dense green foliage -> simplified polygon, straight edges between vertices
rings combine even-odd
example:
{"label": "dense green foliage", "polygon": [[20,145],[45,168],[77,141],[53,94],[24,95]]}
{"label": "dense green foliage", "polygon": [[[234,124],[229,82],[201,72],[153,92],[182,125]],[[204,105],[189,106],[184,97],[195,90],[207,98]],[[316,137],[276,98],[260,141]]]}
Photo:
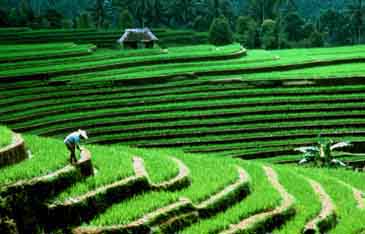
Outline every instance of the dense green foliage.
{"label": "dense green foliage", "polygon": [[209,34],[209,41],[211,44],[218,45],[222,45],[231,44],[233,41],[233,35],[228,22],[226,18],[222,17],[219,17],[214,20],[211,26]]}
{"label": "dense green foliage", "polygon": [[[33,28],[86,28],[109,29],[114,28],[120,30],[128,27],[153,27],[191,29],[208,32],[210,28],[217,23],[216,18],[225,17],[229,26],[222,27],[236,29],[234,38],[251,48],[263,47],[261,48],[316,47],[326,45],[340,45],[359,44],[364,42],[364,21],[365,9],[363,1],[353,0],[321,1],[317,0],[306,1],[298,0],[294,1],[270,0],[196,0],[189,1],[181,0],[168,1],[164,0],[144,0],[138,1],[114,0],[84,0],[76,1],[64,0],[60,1],[38,0],[23,0],[16,3],[0,3],[2,26],[25,26]],[[261,32],[266,31],[270,21],[270,34]],[[226,43],[231,41],[229,34]],[[216,39],[211,41],[216,44]]]}

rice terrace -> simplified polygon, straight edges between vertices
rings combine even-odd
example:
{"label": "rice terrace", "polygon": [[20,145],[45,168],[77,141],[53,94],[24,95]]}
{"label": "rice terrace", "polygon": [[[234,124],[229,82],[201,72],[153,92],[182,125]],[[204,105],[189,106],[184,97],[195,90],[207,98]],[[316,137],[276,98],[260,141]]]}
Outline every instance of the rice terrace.
{"label": "rice terrace", "polygon": [[136,1],[116,0],[33,0],[7,0],[0,3],[0,234],[250,234],[365,234],[365,2],[358,0],[339,1],[215,0],[140,0]]}

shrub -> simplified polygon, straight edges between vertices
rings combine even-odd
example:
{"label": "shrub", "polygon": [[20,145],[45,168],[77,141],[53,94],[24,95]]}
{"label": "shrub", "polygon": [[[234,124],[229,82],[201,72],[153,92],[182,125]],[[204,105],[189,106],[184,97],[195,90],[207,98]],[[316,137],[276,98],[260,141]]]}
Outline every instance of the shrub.
{"label": "shrub", "polygon": [[274,49],[278,47],[277,38],[276,22],[273,20],[269,19],[264,21],[261,28],[261,39],[262,47],[265,49]]}
{"label": "shrub", "polygon": [[240,16],[237,21],[236,26],[236,31],[238,35],[238,41],[243,45],[248,48],[255,48],[257,45],[257,24],[252,17]]}
{"label": "shrub", "polygon": [[231,44],[233,41],[233,34],[230,27],[228,20],[223,16],[222,16],[213,20],[209,33],[209,41],[211,44],[218,45],[224,45]]}

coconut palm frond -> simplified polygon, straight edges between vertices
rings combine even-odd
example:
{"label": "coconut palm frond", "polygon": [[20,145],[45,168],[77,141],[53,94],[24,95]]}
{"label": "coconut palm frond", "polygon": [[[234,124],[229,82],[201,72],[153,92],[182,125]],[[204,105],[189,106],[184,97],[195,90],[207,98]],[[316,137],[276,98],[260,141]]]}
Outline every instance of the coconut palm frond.
{"label": "coconut palm frond", "polygon": [[307,158],[302,158],[304,159],[300,160],[298,164],[301,165],[307,163],[308,163],[308,162]]}
{"label": "coconut palm frond", "polygon": [[345,147],[350,146],[351,146],[351,142],[340,142],[338,143],[337,143],[331,146],[330,149],[332,150]]}
{"label": "coconut palm frond", "polygon": [[319,148],[318,150],[318,147],[314,146],[310,146],[306,147],[302,147],[296,148],[293,150],[298,151],[303,153],[314,152],[318,152]]}
{"label": "coconut palm frond", "polygon": [[312,151],[310,152],[308,152],[304,153],[303,157],[310,159],[314,159],[316,156],[317,154],[318,156],[318,152]]}
{"label": "coconut palm frond", "polygon": [[330,161],[332,162],[330,163],[337,165],[341,165],[339,166],[346,167],[347,165],[345,163],[339,160],[335,159],[334,159]]}

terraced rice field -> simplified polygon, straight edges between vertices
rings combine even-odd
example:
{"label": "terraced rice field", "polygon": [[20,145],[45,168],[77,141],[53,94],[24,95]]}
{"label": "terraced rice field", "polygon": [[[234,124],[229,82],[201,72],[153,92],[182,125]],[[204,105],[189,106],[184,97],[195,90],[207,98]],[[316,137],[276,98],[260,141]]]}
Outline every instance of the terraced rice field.
{"label": "terraced rice field", "polygon": [[[178,150],[139,149],[122,146],[104,146],[88,145],[87,149],[91,152],[95,176],[83,179],[78,177],[73,168],[67,165],[67,153],[62,141],[32,136],[24,136],[33,157],[18,164],[0,169],[1,174],[0,183],[2,187],[1,197],[9,199],[17,193],[20,197],[13,209],[22,214],[23,219],[16,219],[10,215],[5,217],[15,219],[22,232],[32,233],[32,224],[48,233],[151,233],[240,233],[310,233],[311,229],[329,233],[357,233],[365,227],[363,222],[352,222],[355,214],[358,221],[363,219],[365,203],[364,194],[364,173],[342,170],[305,169],[288,166],[274,166],[251,161],[197,154],[188,154]],[[22,226],[29,216],[34,218],[27,226]],[[66,177],[69,182],[57,188]],[[49,155],[53,156],[54,160],[49,160]],[[41,188],[43,193],[39,194]]]}
{"label": "terraced rice field", "polygon": [[[336,141],[351,140],[354,146],[333,156],[353,165],[364,166],[365,113],[364,46],[271,51],[247,50],[236,44],[220,47],[201,45],[135,50],[116,50],[97,47],[92,44],[77,43],[73,38],[80,37],[81,42],[94,35],[101,44],[115,36],[89,30],[72,31],[36,32],[25,28],[1,30],[0,61],[0,123],[23,135],[28,150],[26,159],[0,169],[0,233],[61,233],[84,234],[117,233],[182,233],[186,234],[201,233],[269,233],[282,234],[303,233],[362,234],[365,229],[364,173],[345,170],[322,170],[275,164],[295,164],[301,157],[293,148],[315,144],[318,134]],[[68,152],[62,140],[69,133],[80,128],[87,130],[89,137],[86,147],[78,157],[80,162],[73,166],[68,163]],[[0,127],[0,148],[9,145],[12,133],[6,127]],[[159,32],[169,38],[185,32]],[[17,45],[8,45],[18,35]],[[64,41],[56,41],[60,34],[66,37]],[[36,36],[41,38],[38,44],[34,42]],[[54,43],[41,44],[43,39]]]}
{"label": "terraced rice field", "polygon": [[[74,129],[86,128],[91,136],[90,143],[121,144],[142,147],[179,147],[186,152],[209,153],[224,156],[240,157],[245,159],[266,158],[270,161],[293,161],[299,158],[292,149],[296,147],[313,143],[313,138],[320,133],[336,140],[353,140],[358,152],[362,145],[365,123],[363,119],[365,114],[363,105],[365,96],[363,78],[364,46],[317,49],[303,49],[274,51],[254,50],[247,51],[235,44],[223,47],[204,45],[147,50],[123,51],[103,49],[87,50],[89,54],[43,60],[32,56],[26,61],[5,62],[0,65],[0,123],[8,125],[16,131],[61,138]],[[21,45],[2,49],[20,55],[38,51],[53,54],[46,48],[56,48],[63,46],[65,50],[84,50],[84,45],[67,44]],[[347,160],[362,160],[363,156],[347,158]]]}

